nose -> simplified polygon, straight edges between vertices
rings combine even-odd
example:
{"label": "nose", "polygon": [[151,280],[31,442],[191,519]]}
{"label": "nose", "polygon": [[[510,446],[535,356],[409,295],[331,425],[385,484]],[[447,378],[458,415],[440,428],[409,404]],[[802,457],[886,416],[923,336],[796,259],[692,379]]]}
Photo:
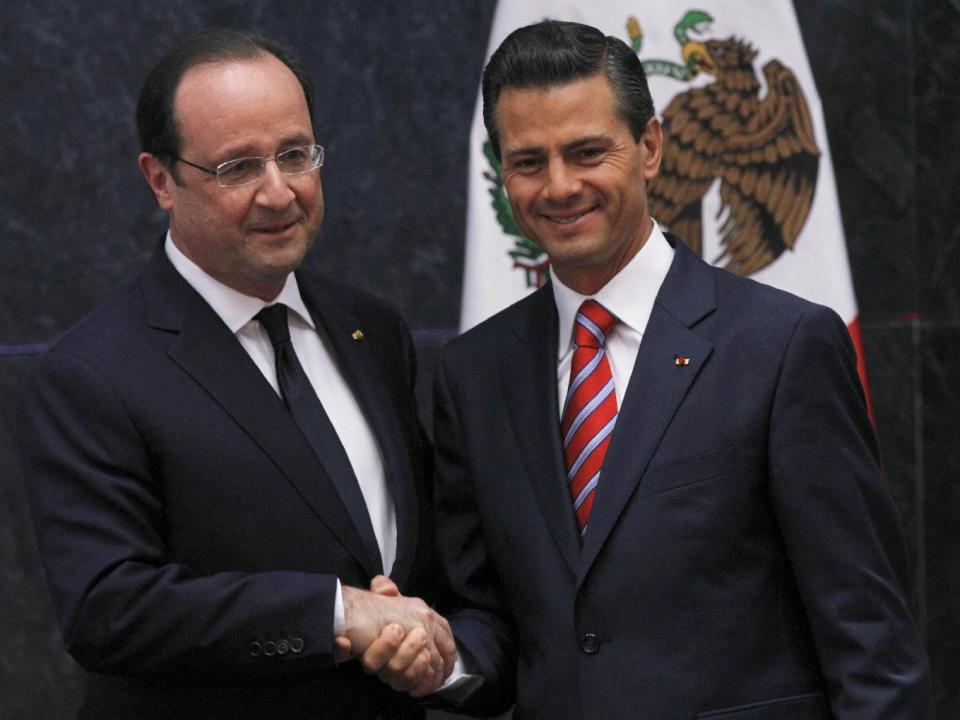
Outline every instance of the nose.
{"label": "nose", "polygon": [[270,160],[265,165],[263,174],[259,181],[256,197],[256,203],[274,209],[282,209],[288,206],[296,197],[289,185],[287,178],[278,168],[276,161]]}
{"label": "nose", "polygon": [[547,199],[559,202],[564,202],[580,194],[583,186],[575,169],[570,167],[561,157],[550,161],[548,165],[545,192]]}

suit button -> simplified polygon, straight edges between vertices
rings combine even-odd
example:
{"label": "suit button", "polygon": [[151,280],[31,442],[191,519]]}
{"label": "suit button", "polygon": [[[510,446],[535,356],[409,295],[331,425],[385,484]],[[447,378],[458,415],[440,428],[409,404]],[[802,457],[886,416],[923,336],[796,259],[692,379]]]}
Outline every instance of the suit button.
{"label": "suit button", "polygon": [[600,643],[598,637],[592,633],[587,633],[580,638],[580,646],[583,652],[589,654],[594,654],[598,652]]}
{"label": "suit button", "polygon": [[282,655],[286,654],[290,649],[290,644],[286,639],[281,639],[276,643],[277,650],[277,654]]}
{"label": "suit button", "polygon": [[293,653],[299,653],[303,651],[304,647],[304,640],[298,637],[294,637],[290,642],[290,648]]}
{"label": "suit button", "polygon": [[266,641],[263,645],[263,653],[265,656],[270,657],[276,654],[277,648],[277,644],[273,641]]}
{"label": "suit button", "polygon": [[252,641],[249,646],[249,654],[254,657],[256,657],[260,655],[262,648],[260,643],[256,641]]}

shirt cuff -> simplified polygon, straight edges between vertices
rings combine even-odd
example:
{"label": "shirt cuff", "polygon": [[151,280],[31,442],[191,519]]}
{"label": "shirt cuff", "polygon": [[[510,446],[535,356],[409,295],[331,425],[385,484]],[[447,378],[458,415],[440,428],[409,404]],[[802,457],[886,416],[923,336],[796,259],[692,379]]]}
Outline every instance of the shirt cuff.
{"label": "shirt cuff", "polygon": [[333,627],[333,633],[335,637],[344,635],[346,630],[344,603],[343,599],[341,582],[337,577],[336,586],[335,601]]}
{"label": "shirt cuff", "polygon": [[464,660],[463,653],[458,646],[458,650],[453,670],[441,687],[437,689],[436,694],[443,699],[456,705],[464,703],[479,687],[482,683],[482,676],[473,671]]}

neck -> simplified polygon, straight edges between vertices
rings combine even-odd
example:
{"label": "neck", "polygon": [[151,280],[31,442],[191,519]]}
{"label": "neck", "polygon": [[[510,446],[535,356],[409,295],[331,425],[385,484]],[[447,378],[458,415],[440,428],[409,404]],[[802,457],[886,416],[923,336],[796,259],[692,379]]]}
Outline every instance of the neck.
{"label": "neck", "polygon": [[597,293],[625,267],[633,259],[646,243],[652,233],[653,227],[653,220],[648,216],[640,226],[646,229],[637,233],[636,240],[623,249],[619,254],[602,263],[572,267],[564,267],[554,263],[553,268],[558,279],[567,287],[582,295],[591,296]]}

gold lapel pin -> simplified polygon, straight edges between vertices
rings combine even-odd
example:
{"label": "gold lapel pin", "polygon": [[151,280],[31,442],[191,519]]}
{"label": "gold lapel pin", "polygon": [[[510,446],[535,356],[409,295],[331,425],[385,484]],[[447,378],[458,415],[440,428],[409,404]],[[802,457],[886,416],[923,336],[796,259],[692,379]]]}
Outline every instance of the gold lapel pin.
{"label": "gold lapel pin", "polygon": [[357,341],[363,340],[364,336],[363,331],[359,329],[355,329],[352,334],[352,338]]}
{"label": "gold lapel pin", "polygon": [[688,357],[681,355],[675,355],[675,365],[682,367],[689,365],[690,361]]}

